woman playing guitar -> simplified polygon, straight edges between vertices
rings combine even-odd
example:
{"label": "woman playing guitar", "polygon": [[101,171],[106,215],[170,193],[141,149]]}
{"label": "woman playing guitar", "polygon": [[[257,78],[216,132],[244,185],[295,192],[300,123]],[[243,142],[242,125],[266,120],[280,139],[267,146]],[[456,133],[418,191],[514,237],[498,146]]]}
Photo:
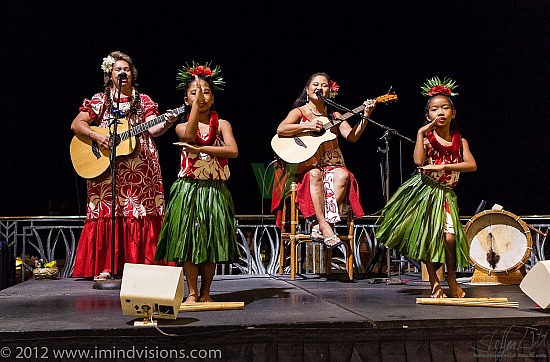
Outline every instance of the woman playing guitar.
{"label": "woman playing guitar", "polygon": [[[338,146],[338,136],[331,141],[324,143],[320,149],[319,159],[304,172],[298,167],[298,173],[295,177],[298,184],[297,201],[303,216],[307,218],[315,215],[316,223],[312,229],[312,238],[323,242],[326,247],[333,248],[341,243],[333,229],[333,224],[339,220],[339,206],[348,200],[356,216],[364,215],[360,202],[357,184],[352,173],[346,168],[342,154]],[[277,129],[277,136],[282,137],[290,137],[309,132],[319,132],[327,128],[322,120],[338,120],[341,114],[332,110],[316,92],[321,91],[323,96],[332,98],[337,95],[339,87],[326,73],[316,73],[311,75],[300,95],[294,102],[294,107],[280,124]],[[351,142],[357,141],[367,126],[363,119],[352,127],[348,122],[344,120],[327,131],[341,136]],[[277,213],[281,203],[284,192],[275,186],[273,191],[272,204],[272,210]],[[291,177],[289,170],[285,170],[280,165],[276,169],[276,178],[275,185],[284,185],[283,179]],[[375,108],[376,100],[367,100],[364,104],[364,114],[367,119]]]}
{"label": "woman playing guitar", "polygon": [[[75,259],[73,277],[92,277],[96,280],[105,280],[116,275],[121,275],[125,262],[136,263],[154,263],[154,254],[164,214],[164,196],[158,152],[152,137],[163,135],[178,117],[168,112],[163,122],[147,129],[137,140],[136,152],[116,159],[116,209],[112,210],[112,178],[110,169],[87,181],[87,194],[86,221],[79,241]],[[138,73],[131,58],[125,53],[114,51],[104,58],[101,65],[104,83],[104,91],[97,93],[90,99],[85,99],[71,125],[71,129],[78,137],[88,140],[90,145],[94,146],[96,156],[109,155],[112,150],[113,142],[108,132],[97,132],[108,128],[112,124],[113,112],[117,110],[124,114],[125,121],[133,127],[138,127],[159,116],[158,105],[148,95],[138,92],[136,82]],[[116,218],[114,270],[111,270],[111,224],[114,212]],[[92,147],[89,151],[93,158]],[[91,124],[100,125],[92,128]]]}

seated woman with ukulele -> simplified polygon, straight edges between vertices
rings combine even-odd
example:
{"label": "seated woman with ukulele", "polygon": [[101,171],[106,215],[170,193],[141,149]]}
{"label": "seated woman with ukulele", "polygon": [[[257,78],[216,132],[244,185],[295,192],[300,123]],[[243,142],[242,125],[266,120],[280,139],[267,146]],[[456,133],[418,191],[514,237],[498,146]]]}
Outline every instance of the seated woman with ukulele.
{"label": "seated woman with ukulele", "polygon": [[[277,128],[277,134],[272,142],[275,153],[280,155],[278,147],[287,149],[280,152],[289,152],[289,147],[295,147],[298,153],[307,148],[315,147],[315,143],[304,147],[309,142],[315,142],[322,137],[310,137],[312,132],[319,132],[324,129],[329,141],[323,139],[316,149],[317,153],[312,157],[305,156],[306,160],[298,165],[279,162],[275,169],[275,179],[272,196],[272,210],[277,216],[277,222],[280,227],[281,206],[285,188],[290,178],[294,178],[298,185],[297,196],[298,207],[306,219],[315,216],[316,220],[312,228],[311,239],[325,243],[326,248],[334,248],[341,243],[334,230],[334,224],[340,220],[339,206],[348,201],[357,217],[364,216],[359,196],[358,186],[352,173],[346,168],[343,157],[338,145],[338,134],[351,142],[357,141],[367,125],[364,118],[352,127],[345,119],[353,115],[353,113],[339,114],[324,102],[323,98],[336,96],[339,86],[325,73],[316,73],[310,76],[303,90],[294,103],[294,107]],[[358,109],[368,118],[376,105],[376,100],[368,100]],[[323,97],[316,95],[321,91]]]}

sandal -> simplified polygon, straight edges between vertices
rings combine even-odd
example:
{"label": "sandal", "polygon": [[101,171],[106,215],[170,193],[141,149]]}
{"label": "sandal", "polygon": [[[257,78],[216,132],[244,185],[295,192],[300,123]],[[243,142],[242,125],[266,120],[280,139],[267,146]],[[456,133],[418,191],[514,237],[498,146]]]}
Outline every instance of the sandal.
{"label": "sandal", "polygon": [[323,242],[323,237],[322,233],[319,229],[318,223],[312,227],[310,235],[310,239],[313,241],[319,242]]}
{"label": "sandal", "polygon": [[[323,245],[329,249],[332,249],[344,243],[343,242],[336,234],[334,234],[331,236],[323,239]],[[337,241],[333,243],[329,243],[332,241]]]}
{"label": "sandal", "polygon": [[105,281],[109,279],[110,277],[110,272],[104,272],[106,271],[99,273],[98,275],[94,276],[94,281]]}

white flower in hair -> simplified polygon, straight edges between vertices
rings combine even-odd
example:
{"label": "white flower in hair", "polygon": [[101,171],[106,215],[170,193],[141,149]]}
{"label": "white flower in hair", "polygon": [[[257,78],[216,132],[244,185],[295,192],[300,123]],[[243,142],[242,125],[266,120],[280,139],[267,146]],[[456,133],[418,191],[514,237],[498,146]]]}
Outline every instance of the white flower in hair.
{"label": "white flower in hair", "polygon": [[109,55],[109,56],[103,58],[103,61],[101,65],[101,69],[106,73],[110,73],[112,71],[113,67],[113,66],[116,61],[113,57]]}

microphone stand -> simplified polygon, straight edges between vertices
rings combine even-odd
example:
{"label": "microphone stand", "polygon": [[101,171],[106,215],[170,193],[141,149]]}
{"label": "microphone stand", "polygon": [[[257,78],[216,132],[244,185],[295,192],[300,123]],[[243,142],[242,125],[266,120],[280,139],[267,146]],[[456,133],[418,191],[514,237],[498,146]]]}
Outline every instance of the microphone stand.
{"label": "microphone stand", "polygon": [[110,167],[112,179],[111,182],[112,195],[111,216],[111,242],[110,265],[111,266],[110,277],[108,280],[95,281],[92,289],[112,290],[121,289],[121,279],[115,279],[115,259],[116,207],[117,194],[116,183],[116,175],[117,171],[116,162],[116,149],[121,140],[117,132],[117,127],[120,123],[118,119],[124,117],[123,113],[120,109],[120,104],[122,80],[126,78],[120,75],[126,73],[120,73],[118,76],[118,94],[116,107],[111,113],[115,116],[109,126],[110,132],[110,139],[112,143],[109,157],[110,161]]}
{"label": "microphone stand", "polygon": [[[389,141],[392,134],[397,136],[414,144],[415,144],[415,141],[401,134],[396,130],[375,121],[361,113],[354,112],[346,107],[342,106],[323,96],[322,92],[318,91],[317,90],[316,95],[328,104],[342,111],[352,113],[360,118],[376,125],[384,130],[384,134],[379,138],[385,140],[385,149],[378,148],[378,153],[385,156],[381,160],[381,174],[383,186],[383,192],[385,203],[389,202],[389,177],[390,173],[389,160]],[[370,264],[367,270],[367,274],[371,271],[381,253],[385,253],[386,256],[387,272],[386,284],[403,284],[400,278],[391,278],[391,270],[390,266],[391,262],[391,250],[382,245],[382,250],[378,250],[373,260]]]}
{"label": "microphone stand", "polygon": [[394,134],[414,144],[415,144],[415,141],[401,134],[394,129],[387,126],[381,124],[367,117],[362,113],[358,113],[334,102],[331,100],[323,96],[319,91],[315,93],[328,104],[340,110],[348,113],[352,113],[357,116],[363,119],[376,125],[385,130],[385,134],[381,139],[385,137],[389,138],[390,134]]}

